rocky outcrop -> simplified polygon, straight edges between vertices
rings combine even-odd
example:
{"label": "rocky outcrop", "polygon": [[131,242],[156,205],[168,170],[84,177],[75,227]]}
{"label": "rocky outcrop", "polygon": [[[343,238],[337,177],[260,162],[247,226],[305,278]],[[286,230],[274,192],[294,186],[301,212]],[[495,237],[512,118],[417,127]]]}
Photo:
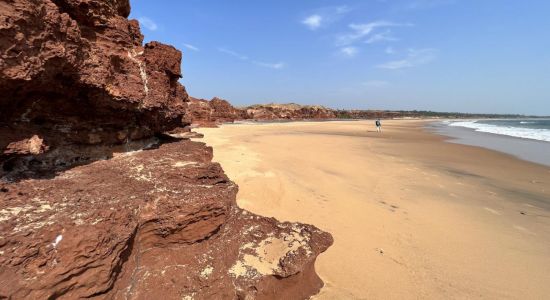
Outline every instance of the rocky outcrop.
{"label": "rocky outcrop", "polygon": [[313,120],[332,119],[336,118],[335,112],[331,109],[321,106],[306,106],[292,103],[290,104],[275,104],[255,105],[247,107],[246,110],[247,118],[255,120]]}
{"label": "rocky outcrop", "polygon": [[[190,141],[189,125],[203,113],[193,109],[183,86],[179,84],[181,52],[172,47],[154,41],[143,46],[138,21],[127,20],[130,10],[129,0],[11,0],[0,4],[0,299],[76,299],[80,298],[123,299],[306,299],[320,289],[322,282],[314,271],[315,258],[333,242],[331,236],[309,225],[283,223],[246,212],[236,206],[237,186],[225,176],[219,164],[212,162],[212,149],[201,143]],[[209,103],[208,120],[223,121],[241,113],[222,100],[216,99]]]}
{"label": "rocky outcrop", "polygon": [[[181,53],[173,47],[154,42],[142,46],[143,37],[140,32],[138,22],[126,20],[130,9],[128,1],[120,0],[97,1],[93,0],[11,0],[0,5],[0,137],[0,152],[15,154],[6,149],[7,145],[29,139],[35,135],[44,141],[50,152],[57,151],[56,157],[66,154],[60,161],[66,162],[72,160],[82,162],[111,155],[103,152],[97,157],[69,153],[65,148],[75,149],[81,147],[82,152],[94,152],[86,150],[86,146],[109,145],[119,145],[136,140],[142,140],[186,124],[184,117],[188,98],[184,88],[178,81],[181,76]],[[33,165],[46,170],[64,166],[55,165],[55,158],[42,156],[34,158]],[[27,167],[29,162],[9,155],[0,162],[8,169]],[[7,157],[11,160],[6,166]]]}
{"label": "rocky outcrop", "polygon": [[191,97],[189,105],[189,111],[196,126],[207,127],[215,127],[222,123],[233,122],[237,120],[271,121],[274,120],[314,120],[333,119],[337,117],[335,111],[321,106],[304,106],[296,104],[273,104],[255,105],[242,108],[235,108],[227,101],[216,97],[211,100],[198,99]]}
{"label": "rocky outcrop", "polygon": [[224,175],[220,165],[212,162],[212,150],[201,143],[186,141],[162,144],[158,149],[123,153],[111,159],[73,168],[52,179],[46,180],[30,180],[0,185],[0,297],[11,297],[15,299],[70,299],[94,297],[125,299],[303,299],[317,292],[322,285],[313,268],[315,257],[332,243],[330,235],[308,225],[285,223],[251,214],[238,208],[235,202],[237,186]]}
{"label": "rocky outcrop", "polygon": [[216,97],[211,100],[207,100],[190,97],[190,101],[188,105],[188,111],[194,124],[197,126],[206,127],[216,127],[218,124],[230,122],[237,120],[247,119],[246,112],[234,107],[227,101]]}

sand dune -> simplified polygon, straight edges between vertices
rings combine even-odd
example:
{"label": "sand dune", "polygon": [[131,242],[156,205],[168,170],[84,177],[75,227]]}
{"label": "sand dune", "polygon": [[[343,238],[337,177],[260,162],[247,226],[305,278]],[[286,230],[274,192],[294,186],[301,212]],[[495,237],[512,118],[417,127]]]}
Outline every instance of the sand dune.
{"label": "sand dune", "polygon": [[518,298],[544,299],[550,292],[550,168],[522,161],[508,155],[475,147],[446,143],[442,137],[423,131],[420,121],[385,121],[383,134],[377,134],[370,122],[320,122],[244,125],[225,125],[217,129],[199,129],[205,136],[204,142],[214,147],[214,160],[221,163],[229,177],[239,185],[238,203],[242,207],[262,215],[275,217],[284,221],[298,221],[313,224],[334,235],[335,244],[317,260],[316,268],[326,285],[316,299],[431,299],[482,298],[489,299]]}

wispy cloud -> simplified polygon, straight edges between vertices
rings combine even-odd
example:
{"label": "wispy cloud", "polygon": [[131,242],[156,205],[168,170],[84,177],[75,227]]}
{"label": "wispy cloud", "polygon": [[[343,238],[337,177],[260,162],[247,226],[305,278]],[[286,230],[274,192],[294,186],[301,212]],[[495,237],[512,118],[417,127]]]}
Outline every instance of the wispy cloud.
{"label": "wispy cloud", "polygon": [[218,48],[218,51],[229,55],[244,61],[248,60],[249,58],[246,56],[233,51],[225,48]]}
{"label": "wispy cloud", "polygon": [[243,61],[247,61],[255,65],[262,67],[278,70],[285,68],[287,64],[283,62],[272,63],[254,60],[245,55],[239,53],[222,47],[223,48],[218,48],[218,52],[224,53],[228,55]]}
{"label": "wispy cloud", "polygon": [[404,9],[427,9],[442,6],[449,5],[453,4],[457,2],[457,0],[415,0],[405,5]]}
{"label": "wispy cloud", "polygon": [[350,47],[346,47],[340,48],[340,53],[346,57],[350,57],[348,58],[355,57],[358,53],[358,48],[349,46]]}
{"label": "wispy cloud", "polygon": [[[368,37],[373,34],[376,29],[380,28],[397,27],[408,26],[412,26],[412,24],[397,23],[385,21],[377,21],[373,22],[360,24],[350,24],[349,27],[351,30],[351,32],[337,36],[337,45],[348,45],[353,43],[359,40],[364,39]],[[378,36],[378,40],[385,38],[392,38],[387,35]]]}
{"label": "wispy cloud", "polygon": [[158,26],[154,21],[147,17],[139,17],[138,20],[142,26],[151,31],[156,31],[158,28]]}
{"label": "wispy cloud", "polygon": [[286,63],[282,62],[274,63],[267,63],[265,62],[253,61],[254,64],[259,66],[269,68],[279,70],[277,69],[282,69],[286,67]]}
{"label": "wispy cloud", "polygon": [[332,6],[320,8],[315,10],[313,14],[309,15],[302,20],[301,23],[311,30],[316,30],[320,28],[328,26],[330,24],[335,22],[341,18],[342,16],[351,11],[351,7],[345,6]]}
{"label": "wispy cloud", "polygon": [[386,31],[374,34],[369,37],[365,42],[365,43],[370,44],[372,44],[380,42],[387,42],[398,41],[398,39],[392,36],[390,30],[386,30]]}
{"label": "wispy cloud", "polygon": [[302,21],[302,24],[306,25],[309,29],[314,30],[318,29],[322,24],[323,18],[322,16],[316,14],[314,15],[309,16]]}
{"label": "wispy cloud", "polygon": [[423,49],[409,49],[406,57],[400,60],[396,60],[385,63],[377,66],[379,68],[392,70],[396,70],[400,69],[409,68],[421,65],[428,63],[432,61],[436,58],[437,53],[437,49],[429,48],[425,48]]}
{"label": "wispy cloud", "polygon": [[395,54],[396,52],[394,48],[390,46],[391,47],[387,47],[385,50],[385,53],[388,54]]}
{"label": "wispy cloud", "polygon": [[341,5],[343,6],[337,6],[335,9],[336,13],[339,14],[344,14],[349,12],[352,11],[352,8],[346,5]]}
{"label": "wispy cloud", "polygon": [[363,83],[363,86],[370,88],[380,88],[385,87],[389,85],[389,82],[381,80],[370,80]]}
{"label": "wispy cloud", "polygon": [[183,43],[183,46],[191,50],[199,52],[197,51],[199,51],[201,50],[197,47],[193,45],[185,43]]}

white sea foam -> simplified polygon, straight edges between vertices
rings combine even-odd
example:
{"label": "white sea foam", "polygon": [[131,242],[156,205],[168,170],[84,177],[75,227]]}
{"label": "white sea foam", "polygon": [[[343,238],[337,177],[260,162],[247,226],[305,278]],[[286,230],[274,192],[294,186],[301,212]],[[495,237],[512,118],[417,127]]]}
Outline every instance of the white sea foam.
{"label": "white sea foam", "polygon": [[550,129],[539,129],[527,128],[508,126],[501,126],[489,124],[478,123],[475,121],[460,121],[450,123],[449,126],[455,126],[469,128],[479,132],[483,132],[522,138],[537,140],[550,142]]}

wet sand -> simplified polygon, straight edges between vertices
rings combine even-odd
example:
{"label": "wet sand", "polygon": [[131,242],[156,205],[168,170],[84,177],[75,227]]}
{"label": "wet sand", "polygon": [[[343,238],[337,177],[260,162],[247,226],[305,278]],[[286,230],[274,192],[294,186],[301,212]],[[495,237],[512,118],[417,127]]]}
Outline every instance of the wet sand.
{"label": "wet sand", "polygon": [[550,142],[530,139],[526,139],[495,134],[475,131],[469,128],[457,127],[449,126],[440,122],[433,122],[426,127],[431,130],[442,135],[450,137],[450,142],[468,145],[478,146],[506,153],[519,157],[521,159],[548,166],[550,167]]}
{"label": "wet sand", "polygon": [[225,125],[216,129],[199,129],[206,137],[202,140],[214,148],[214,160],[221,163],[228,176],[240,186],[237,202],[241,207],[262,215],[275,217],[280,220],[309,223],[331,233],[335,240],[334,245],[317,259],[316,269],[325,282],[325,288],[314,299],[513,299],[545,299],[550,293],[550,168],[521,160],[509,155],[482,148],[445,142],[444,137],[427,132],[420,121],[384,121],[383,134],[378,134],[370,122],[349,122],[309,122]]}

